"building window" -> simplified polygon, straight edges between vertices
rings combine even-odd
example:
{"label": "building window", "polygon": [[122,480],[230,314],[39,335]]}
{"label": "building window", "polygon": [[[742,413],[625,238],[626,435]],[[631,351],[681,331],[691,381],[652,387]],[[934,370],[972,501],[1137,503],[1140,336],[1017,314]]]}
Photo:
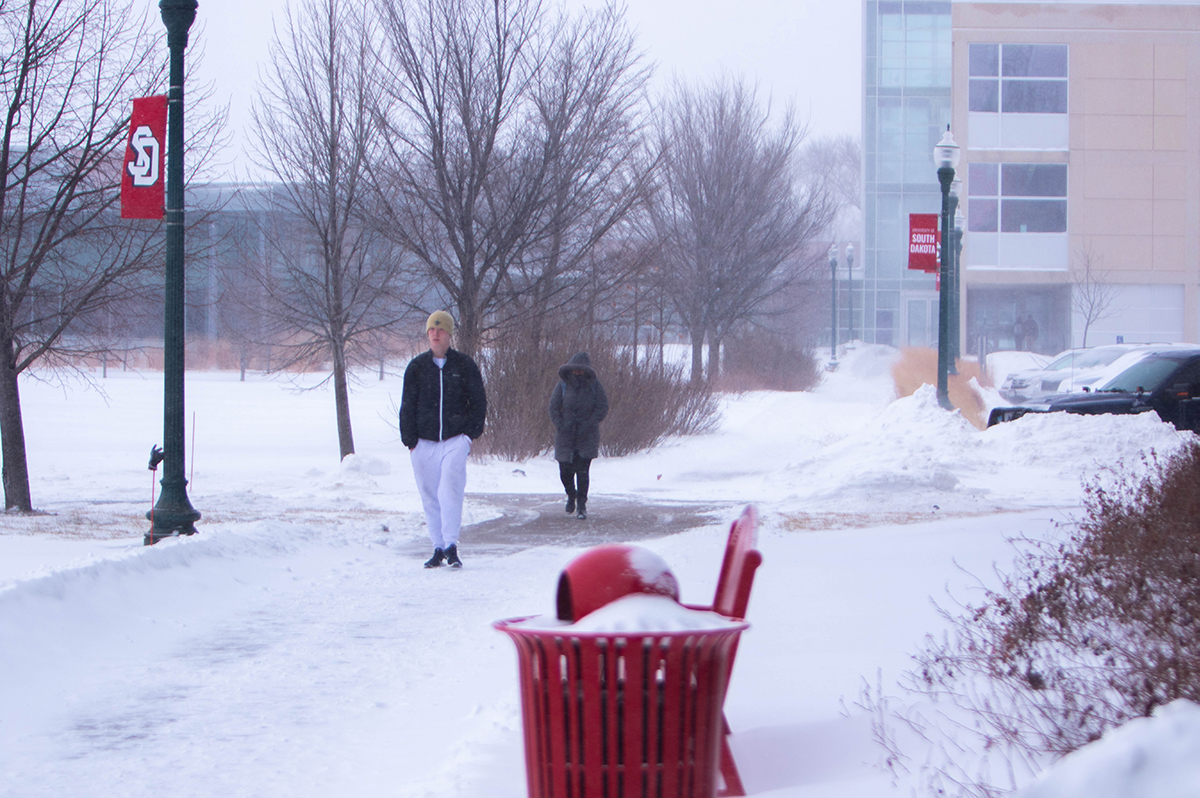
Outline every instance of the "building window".
{"label": "building window", "polygon": [[878,61],[878,85],[888,87],[920,88],[949,87],[951,80],[951,29],[947,3],[911,4],[905,12],[897,2],[894,7],[880,8],[877,45]]}
{"label": "building window", "polygon": [[1068,110],[1068,47],[1064,44],[1002,44],[972,43],[968,52],[969,70],[968,93],[969,110],[973,112],[998,113],[1046,113],[1065,114]]}
{"label": "building window", "polygon": [[1065,233],[1067,220],[1067,168],[1066,164],[972,163],[968,165],[968,230],[972,232],[1039,233]]}
{"label": "building window", "polygon": [[1067,81],[1027,81],[1005,80],[1002,84],[1002,108],[1005,113],[1067,113]]}

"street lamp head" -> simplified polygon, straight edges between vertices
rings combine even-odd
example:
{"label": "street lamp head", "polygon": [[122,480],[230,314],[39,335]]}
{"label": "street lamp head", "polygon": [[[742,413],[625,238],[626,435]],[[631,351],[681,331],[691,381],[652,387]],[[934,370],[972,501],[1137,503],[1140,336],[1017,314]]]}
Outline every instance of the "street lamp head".
{"label": "street lamp head", "polygon": [[934,161],[939,169],[945,168],[956,169],[958,165],[960,156],[960,149],[954,140],[948,124],[946,131],[941,140],[934,148]]}
{"label": "street lamp head", "polygon": [[954,230],[960,233],[965,229],[965,218],[961,206],[956,211],[954,218]]}
{"label": "street lamp head", "polygon": [[961,195],[961,191],[963,182],[960,178],[956,177],[951,181],[950,188],[950,196],[958,199]]}
{"label": "street lamp head", "polygon": [[851,263],[853,262],[854,254],[854,247],[853,243],[848,243],[846,249],[846,257],[848,262]]}
{"label": "street lamp head", "polygon": [[187,42],[188,32],[195,19],[198,6],[198,0],[160,0],[159,5],[161,18],[168,32],[168,44],[186,46]]}
{"label": "street lamp head", "polygon": [[829,252],[829,257],[830,265],[835,267],[837,263],[838,257],[838,252],[836,243],[831,245]]}

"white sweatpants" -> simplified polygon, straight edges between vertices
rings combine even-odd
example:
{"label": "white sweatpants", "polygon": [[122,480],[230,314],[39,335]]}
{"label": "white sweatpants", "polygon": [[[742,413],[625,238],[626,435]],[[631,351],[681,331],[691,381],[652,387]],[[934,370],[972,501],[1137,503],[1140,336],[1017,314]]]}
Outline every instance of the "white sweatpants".
{"label": "white sweatpants", "polygon": [[466,480],[466,463],[470,450],[470,438],[464,434],[439,442],[421,439],[410,453],[415,479],[422,500],[429,535],[434,546],[443,549],[456,543],[460,532]]}

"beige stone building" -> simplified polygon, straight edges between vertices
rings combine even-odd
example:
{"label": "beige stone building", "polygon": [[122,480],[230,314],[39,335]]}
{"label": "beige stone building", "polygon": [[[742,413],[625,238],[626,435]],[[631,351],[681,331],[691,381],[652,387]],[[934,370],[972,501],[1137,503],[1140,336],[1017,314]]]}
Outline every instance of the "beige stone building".
{"label": "beige stone building", "polygon": [[[1050,353],[1082,344],[1086,327],[1088,344],[1154,341],[1200,342],[1200,2],[968,2],[956,0],[951,5],[953,43],[951,125],[963,153],[959,167],[967,223],[962,256],[963,352],[1023,346]],[[1013,322],[1033,316],[1037,339],[1020,341]]]}

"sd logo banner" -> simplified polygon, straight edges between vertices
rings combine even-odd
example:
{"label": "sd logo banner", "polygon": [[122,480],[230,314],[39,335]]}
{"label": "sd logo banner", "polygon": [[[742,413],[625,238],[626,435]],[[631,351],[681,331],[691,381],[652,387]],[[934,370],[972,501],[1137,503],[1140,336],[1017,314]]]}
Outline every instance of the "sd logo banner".
{"label": "sd logo banner", "polygon": [[129,219],[162,219],[164,214],[166,129],[167,125],[167,95],[134,98],[129,137],[122,170],[121,195],[121,217]]}

